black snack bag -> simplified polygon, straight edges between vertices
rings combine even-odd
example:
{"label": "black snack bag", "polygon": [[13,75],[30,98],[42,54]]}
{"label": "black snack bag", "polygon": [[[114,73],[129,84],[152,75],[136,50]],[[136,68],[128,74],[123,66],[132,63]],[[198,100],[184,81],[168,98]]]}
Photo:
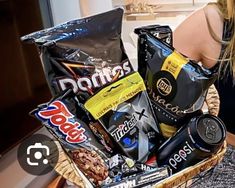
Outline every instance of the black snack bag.
{"label": "black snack bag", "polygon": [[132,67],[125,52],[121,38],[121,26],[123,13],[123,9],[118,8],[113,10],[100,14],[89,17],[71,21],[60,25],[24,36],[21,39],[28,42],[35,43],[38,47],[46,78],[52,94],[55,95],[61,91],[71,87],[83,104],[89,96],[94,94],[97,90],[99,88],[133,71]]}
{"label": "black snack bag", "polygon": [[[170,27],[166,25],[147,25],[149,26],[138,27],[140,28],[135,28],[134,32],[138,35],[144,34],[146,33],[151,35],[155,37],[163,42],[168,43],[166,44],[172,45],[172,31]],[[147,52],[140,50],[138,50],[138,71],[143,78],[145,78],[146,71],[147,67],[145,60],[146,55],[144,54]]]}
{"label": "black snack bag", "polygon": [[94,119],[98,119],[107,131],[113,137],[116,142],[123,150],[126,155],[127,156],[135,160],[142,162],[146,162],[152,151],[157,148],[161,144],[162,138],[160,135],[160,131],[151,107],[149,99],[145,90],[146,90],[144,83],[140,75],[136,72],[125,77],[107,86],[98,92],[87,101],[84,106],[92,115]]}
{"label": "black snack bag", "polygon": [[203,68],[195,62],[185,57],[176,51],[169,45],[148,34],[139,34],[138,51],[141,55],[138,60],[139,62],[139,70],[145,62],[146,73],[141,75],[145,81],[148,93],[152,102],[153,108],[158,119],[161,125],[174,126],[180,126],[188,119],[187,116],[192,117],[191,113],[196,113],[201,108],[208,88],[216,80],[216,73],[215,73]]}
{"label": "black snack bag", "polygon": [[156,24],[158,25],[150,25],[139,27],[134,29],[134,33],[138,35],[146,33],[150,34],[155,37],[166,43],[170,45],[172,45],[172,32],[171,28],[167,25],[162,25]]}

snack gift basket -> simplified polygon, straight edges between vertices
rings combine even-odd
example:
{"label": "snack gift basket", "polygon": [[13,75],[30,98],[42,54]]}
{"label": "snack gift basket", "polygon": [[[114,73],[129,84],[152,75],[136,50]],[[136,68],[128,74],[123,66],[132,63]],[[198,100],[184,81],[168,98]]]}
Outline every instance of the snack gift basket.
{"label": "snack gift basket", "polygon": [[[197,64],[178,53],[166,43],[171,44],[172,39],[169,27],[151,26],[135,30],[143,44],[138,47],[138,73],[134,70],[126,54],[121,38],[121,27],[123,11],[120,7],[113,10],[86,18],[75,20],[47,29],[24,36],[21,40],[37,44],[46,79],[53,97],[49,102],[39,105],[30,114],[42,122],[42,123],[55,138],[59,153],[58,161],[54,167],[55,171],[61,176],[48,186],[55,188],[62,184],[61,178],[65,179],[79,187],[118,187],[122,181],[122,187],[133,187],[124,183],[138,180],[137,186],[168,187],[187,186],[208,172],[221,161],[226,150],[226,143],[221,144],[225,138],[225,128],[221,128],[219,141],[211,142],[204,141],[198,131],[185,125],[193,124],[191,120],[195,117],[195,124],[202,122],[204,133],[208,127],[205,124],[218,115],[219,107],[219,96],[213,84],[215,77],[210,70],[205,70]],[[194,148],[174,142],[172,148],[178,147],[177,152],[181,151],[180,147],[185,148],[183,155],[191,154],[187,164],[182,162],[176,172],[160,160],[168,158],[161,157],[167,153],[168,157],[173,153],[174,148],[161,153],[161,148],[165,147],[168,140],[163,135],[161,124],[179,129],[172,137],[173,141],[180,134],[184,134],[182,130],[188,130],[187,138],[183,142],[187,144],[190,136]],[[212,137],[218,132],[210,129]],[[220,120],[216,120],[219,127],[223,125]],[[200,140],[194,146],[195,138]],[[203,102],[206,106],[201,109]],[[215,143],[211,150],[211,143]],[[195,104],[195,109],[190,108]],[[198,151],[200,156],[196,158]],[[184,157],[181,161],[186,162]]]}
{"label": "snack gift basket", "polygon": [[[213,171],[214,167],[222,160],[224,155],[226,151],[226,140],[219,151],[215,154],[209,158],[183,170],[157,183],[151,186],[157,188],[161,188],[184,187],[189,187],[193,185],[194,181],[200,181],[200,178],[202,178]],[[65,183],[65,179],[71,182],[79,187],[83,187],[81,183],[81,176],[76,174],[77,170],[76,171],[76,166],[73,161],[69,158],[58,143],[59,149],[59,159],[58,163],[55,167],[55,170],[60,176],[55,179],[47,188],[57,188],[62,187],[61,182]],[[204,110],[213,115],[218,115],[220,102],[219,98],[218,93],[214,85],[212,85],[208,90],[203,111]],[[64,171],[64,167],[65,163],[68,166],[67,171]]]}

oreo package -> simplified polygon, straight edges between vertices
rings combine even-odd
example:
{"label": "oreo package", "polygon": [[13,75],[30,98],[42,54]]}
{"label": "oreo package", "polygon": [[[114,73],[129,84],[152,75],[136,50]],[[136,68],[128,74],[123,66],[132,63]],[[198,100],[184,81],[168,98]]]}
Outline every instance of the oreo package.
{"label": "oreo package", "polygon": [[145,69],[146,71],[141,75],[145,81],[148,93],[152,103],[154,111],[161,125],[174,126],[181,126],[188,118],[186,117],[192,117],[192,114],[197,112],[202,107],[207,90],[211,84],[216,80],[216,73],[202,67],[200,65],[184,56],[178,52],[171,46],[165,43],[148,33],[139,34],[138,47],[138,51],[140,54],[138,58],[139,65],[139,69]]}
{"label": "oreo package", "polygon": [[137,161],[142,162],[146,162],[152,151],[160,145],[161,139],[159,128],[152,110],[146,91],[145,85],[139,73],[135,72],[107,86],[101,90],[95,95],[90,98],[84,105],[87,110],[91,113],[94,118],[99,120],[100,122],[111,136],[113,137],[116,142],[122,149],[125,155]]}
{"label": "oreo package", "polygon": [[119,8],[107,12],[84,18],[67,22],[63,24],[47,29],[32,33],[21,38],[23,41],[35,43],[38,47],[46,78],[50,89],[54,97],[59,92],[68,88],[72,88],[79,98],[80,102],[84,103],[88,97],[94,94],[99,88],[124,76],[133,71],[133,69],[125,52],[121,38],[121,32],[123,9]]}

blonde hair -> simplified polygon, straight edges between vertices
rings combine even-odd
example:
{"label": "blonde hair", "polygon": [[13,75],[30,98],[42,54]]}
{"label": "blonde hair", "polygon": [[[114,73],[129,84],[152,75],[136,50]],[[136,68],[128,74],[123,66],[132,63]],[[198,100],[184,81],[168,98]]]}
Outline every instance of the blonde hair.
{"label": "blonde hair", "polygon": [[[213,38],[218,42],[225,45],[226,46],[222,56],[218,61],[222,63],[220,63],[220,67],[219,69],[220,75],[224,76],[225,72],[229,67],[229,69],[233,74],[234,77],[235,75],[235,33],[233,32],[232,31],[231,39],[228,41],[223,41],[217,36],[216,35],[211,26],[208,19],[207,15],[206,14],[206,18],[208,25],[208,27]],[[227,19],[229,20],[229,24],[228,29],[234,31],[235,27],[235,0],[217,0],[217,2],[216,4],[219,10],[220,15],[225,19]]]}

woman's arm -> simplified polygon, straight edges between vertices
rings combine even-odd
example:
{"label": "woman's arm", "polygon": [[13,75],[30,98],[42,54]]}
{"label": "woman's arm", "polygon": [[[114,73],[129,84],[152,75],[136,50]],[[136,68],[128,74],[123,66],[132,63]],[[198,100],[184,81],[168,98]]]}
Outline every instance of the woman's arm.
{"label": "woman's arm", "polygon": [[194,12],[189,16],[177,27],[173,33],[173,45],[175,49],[185,55],[194,60],[202,62],[205,67],[209,68],[215,65],[220,54],[221,44],[215,41],[212,37],[209,31],[208,26],[206,19],[206,15],[207,13],[208,20],[214,32],[220,39],[222,38],[223,22],[216,6],[217,5],[207,5],[207,6],[199,9]]}

